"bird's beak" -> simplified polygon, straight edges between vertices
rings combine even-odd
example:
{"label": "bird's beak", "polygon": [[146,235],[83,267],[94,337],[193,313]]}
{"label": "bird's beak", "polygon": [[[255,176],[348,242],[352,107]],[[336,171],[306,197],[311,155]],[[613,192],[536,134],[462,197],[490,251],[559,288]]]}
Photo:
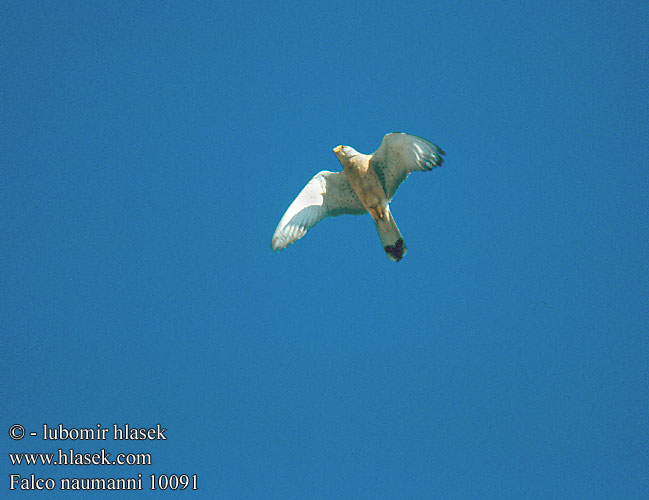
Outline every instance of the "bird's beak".
{"label": "bird's beak", "polygon": [[336,147],[333,150],[333,152],[337,154],[342,148],[344,146],[340,145]]}

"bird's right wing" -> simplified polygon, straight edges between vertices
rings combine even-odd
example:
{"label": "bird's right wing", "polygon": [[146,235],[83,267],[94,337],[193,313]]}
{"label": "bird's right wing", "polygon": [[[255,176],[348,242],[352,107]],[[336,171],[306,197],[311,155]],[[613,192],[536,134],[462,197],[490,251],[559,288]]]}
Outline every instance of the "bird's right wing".
{"label": "bird's right wing", "polygon": [[272,238],[271,246],[273,250],[280,250],[304,236],[309,229],[326,217],[347,214],[359,215],[366,212],[357,196],[349,184],[343,171],[337,172],[321,171],[312,178],[302,190],[286,211],[279,223]]}

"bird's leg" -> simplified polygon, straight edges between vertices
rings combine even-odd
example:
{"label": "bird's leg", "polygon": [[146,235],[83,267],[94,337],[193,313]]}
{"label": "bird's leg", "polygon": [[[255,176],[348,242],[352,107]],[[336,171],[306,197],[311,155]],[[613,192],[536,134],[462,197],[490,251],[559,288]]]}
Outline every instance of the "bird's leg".
{"label": "bird's leg", "polygon": [[380,204],[376,206],[376,207],[368,209],[368,211],[371,215],[375,221],[382,220],[384,217],[384,212]]}

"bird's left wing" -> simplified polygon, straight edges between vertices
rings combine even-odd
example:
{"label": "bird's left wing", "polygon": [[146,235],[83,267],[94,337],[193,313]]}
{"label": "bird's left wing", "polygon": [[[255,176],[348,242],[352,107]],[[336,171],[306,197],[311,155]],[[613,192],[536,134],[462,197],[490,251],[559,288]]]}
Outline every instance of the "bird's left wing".
{"label": "bird's left wing", "polygon": [[297,196],[281,219],[272,238],[271,246],[273,250],[280,250],[304,236],[308,230],[325,217],[347,214],[359,215],[366,212],[357,196],[349,184],[343,171],[339,172],[321,171],[313,177]]}
{"label": "bird's left wing", "polygon": [[372,155],[370,159],[370,166],[378,177],[388,198],[392,198],[400,185],[408,176],[414,170],[425,171],[441,165],[443,160],[444,151],[436,145],[422,138],[408,134],[396,132],[385,135],[379,148]]}

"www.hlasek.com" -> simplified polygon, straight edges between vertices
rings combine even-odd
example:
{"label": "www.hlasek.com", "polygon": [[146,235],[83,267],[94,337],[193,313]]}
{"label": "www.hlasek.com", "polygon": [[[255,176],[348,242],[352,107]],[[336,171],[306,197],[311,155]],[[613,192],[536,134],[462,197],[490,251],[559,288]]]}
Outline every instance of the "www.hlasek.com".
{"label": "www.hlasek.com", "polygon": [[[53,490],[57,488],[61,490],[141,490],[146,488],[152,490],[197,490],[197,474],[150,474],[143,479],[142,473],[129,477],[63,477],[56,480],[50,477],[37,477],[33,474],[9,474],[9,490]],[[101,466],[152,466],[152,458],[150,453],[118,453],[113,456],[103,448],[96,453],[78,452],[72,448],[66,449],[60,448],[54,452],[43,453],[25,452],[8,453],[11,466],[37,465],[84,466],[88,465]],[[54,428],[43,423],[41,439],[45,441],[104,441],[111,438],[115,441],[142,441],[167,440],[166,433],[167,429],[158,424],[154,427],[148,428],[133,427],[128,424],[103,427],[99,423],[95,427],[83,428],[67,428],[60,424]],[[15,424],[9,428],[9,436],[16,441],[28,437],[39,437],[39,433],[34,431],[28,432],[21,424]]]}

